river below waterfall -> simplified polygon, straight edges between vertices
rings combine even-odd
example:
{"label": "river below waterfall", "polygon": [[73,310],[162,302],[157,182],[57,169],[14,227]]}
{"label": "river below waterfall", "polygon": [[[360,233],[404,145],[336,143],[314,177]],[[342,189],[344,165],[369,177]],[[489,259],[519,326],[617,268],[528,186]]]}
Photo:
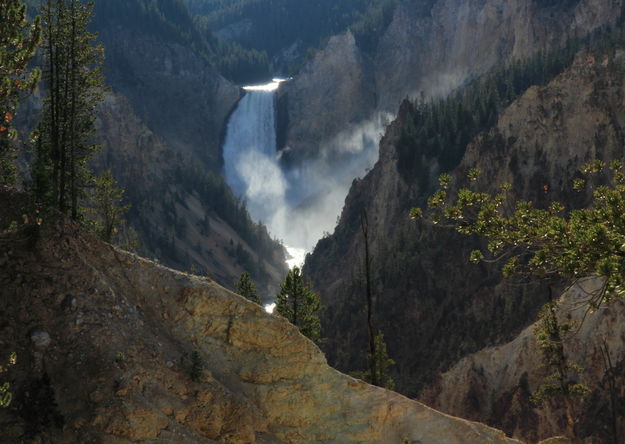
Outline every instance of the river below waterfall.
{"label": "river below waterfall", "polygon": [[282,241],[292,258],[287,262],[290,267],[302,264],[306,254],[324,234],[333,230],[349,187],[354,178],[363,175],[377,160],[377,148],[387,117],[347,129],[345,133],[322,145],[317,157],[295,168],[287,169],[280,162],[280,156],[277,151],[276,122],[276,93],[284,79],[274,79],[271,83],[244,87],[246,94],[238,103],[229,120],[223,147],[224,169],[226,181],[238,196],[243,198],[252,218],[265,224],[273,237]]}

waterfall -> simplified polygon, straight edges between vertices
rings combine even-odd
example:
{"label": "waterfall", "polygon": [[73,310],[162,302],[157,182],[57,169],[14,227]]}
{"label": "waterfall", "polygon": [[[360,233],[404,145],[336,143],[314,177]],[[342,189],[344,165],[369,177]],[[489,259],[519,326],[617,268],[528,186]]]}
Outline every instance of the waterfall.
{"label": "waterfall", "polygon": [[321,143],[316,157],[289,169],[285,169],[280,165],[276,140],[276,92],[282,80],[276,79],[269,84],[245,87],[246,94],[239,102],[228,122],[223,149],[225,176],[227,182],[236,194],[244,199],[252,219],[265,223],[271,235],[283,241],[288,252],[293,258],[286,262],[291,266],[301,264],[307,251],[311,251],[317,241],[327,232],[332,230],[353,179],[364,175],[377,159],[379,141],[389,117],[381,114],[370,120],[347,128],[332,139]]}
{"label": "waterfall", "polygon": [[246,87],[246,95],[241,99],[229,120],[223,150],[225,174],[226,180],[236,194],[244,198],[252,218],[268,224],[284,212],[287,186],[287,182],[278,162],[276,150],[276,126],[275,95],[279,82],[275,81],[269,84],[256,87]]}

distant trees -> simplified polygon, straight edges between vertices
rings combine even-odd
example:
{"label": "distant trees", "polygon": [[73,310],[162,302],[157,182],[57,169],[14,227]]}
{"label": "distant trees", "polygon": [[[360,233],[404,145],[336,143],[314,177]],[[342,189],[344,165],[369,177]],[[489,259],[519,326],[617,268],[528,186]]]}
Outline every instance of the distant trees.
{"label": "distant trees", "polygon": [[98,146],[91,144],[96,114],[96,108],[102,99],[104,88],[102,68],[103,62],[103,48],[95,43],[95,35],[87,30],[91,18],[93,3],[84,4],[78,0],[45,0],[41,10],[44,22],[44,74],[47,96],[44,102],[43,117],[36,132],[36,159],[32,168],[34,194],[39,201],[69,215],[76,220],[79,216],[79,204],[92,177],[87,163]]}
{"label": "distant trees", "polygon": [[229,43],[235,42],[248,50],[256,50],[261,58],[256,57],[253,52],[248,53],[244,60],[261,62],[256,66],[262,66],[264,54],[270,60],[294,43],[298,43],[298,50],[304,55],[308,49],[320,47],[331,36],[342,32],[351,27],[359,45],[365,51],[375,51],[379,39],[391,21],[397,0],[321,0],[314,1],[306,0],[189,0],[189,8],[192,13],[202,17],[202,21],[215,30],[233,27],[253,21],[253,25],[241,32],[234,32]]}
{"label": "distant trees", "polygon": [[301,333],[316,343],[320,342],[321,336],[321,328],[318,313],[321,308],[320,298],[310,287],[304,280],[298,267],[295,267],[288,272],[284,280],[281,284],[277,299],[276,312],[286,318],[294,325],[298,327]]}
{"label": "distant trees", "polygon": [[252,280],[250,275],[246,272],[241,274],[239,281],[235,285],[238,294],[253,302],[260,305],[261,303],[260,297],[258,296],[256,286]]}
{"label": "distant trees", "polygon": [[528,59],[514,61],[509,64],[494,69],[490,73],[475,80],[458,92],[440,100],[424,101],[425,96],[415,103],[407,103],[403,105],[405,116],[396,150],[399,158],[398,169],[406,181],[417,181],[421,188],[426,187],[432,166],[438,164],[440,172],[448,172],[454,169],[460,162],[470,141],[481,132],[492,128],[496,123],[500,112],[533,85],[544,85],[571,65],[577,52],[581,49],[583,42],[577,39],[570,39],[564,48],[549,52],[542,52]]}
{"label": "distant trees", "polygon": [[35,52],[41,36],[40,18],[36,18],[32,23],[27,20],[26,13],[26,5],[20,0],[0,0],[0,185],[11,185],[15,183],[16,173],[14,163],[17,133],[13,126],[15,111],[21,99],[32,91],[38,83],[41,73],[40,69],[29,69],[28,65]]}

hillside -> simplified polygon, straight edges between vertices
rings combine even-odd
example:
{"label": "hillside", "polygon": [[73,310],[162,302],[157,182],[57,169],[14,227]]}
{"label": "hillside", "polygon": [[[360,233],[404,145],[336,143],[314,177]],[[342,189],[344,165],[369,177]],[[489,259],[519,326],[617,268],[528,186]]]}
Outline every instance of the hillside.
{"label": "hillside", "polygon": [[107,443],[156,442],[210,443],[399,442],[403,440],[427,443],[514,443],[497,430],[444,415],[400,395],[365,384],[329,368],[321,351],[283,318],[268,314],[260,307],[224,289],[209,279],[177,272],[110,246],[61,217],[11,232],[4,231],[9,222],[20,214],[24,196],[3,190],[0,195],[2,209],[0,249],[0,309],[4,314],[0,328],[0,345],[17,353],[17,363],[1,376],[10,383],[15,396],[10,409],[0,409],[1,442]]}
{"label": "hillside", "polygon": [[[402,105],[398,118],[388,129],[380,145],[380,159],[367,177],[354,182],[335,233],[320,241],[305,267],[305,272],[311,276],[327,307],[324,320],[328,342],[325,347],[330,363],[345,371],[365,368],[366,336],[361,264],[363,251],[359,221],[363,209],[368,213],[374,267],[377,318],[388,344],[390,356],[397,361],[395,375],[401,392],[414,395],[434,379],[438,371],[443,371],[464,356],[488,346],[510,340],[535,319],[538,309],[548,298],[547,289],[538,283],[503,280],[496,265],[473,265],[468,262],[469,252],[480,245],[475,239],[462,237],[452,230],[410,221],[407,211],[411,206],[424,204],[437,175],[437,157],[427,157],[429,146],[411,145],[415,158],[426,157],[431,168],[407,170],[399,149],[403,131],[414,112],[412,105],[407,102]],[[607,161],[622,156],[623,138],[623,72],[625,61],[621,50],[606,55],[580,54],[571,68],[553,80],[548,86],[531,88],[500,115],[494,128],[479,135],[469,145],[453,175],[460,179],[472,167],[482,170],[479,188],[492,191],[505,182],[510,182],[517,198],[533,200],[540,206],[556,198],[572,206],[584,205],[588,197],[571,192],[572,180],[583,162],[599,158]]]}
{"label": "hillside", "polygon": [[222,160],[221,143],[228,116],[242,95],[241,90],[221,75],[214,66],[217,55],[211,45],[211,34],[198,28],[184,4],[175,0],[155,2],[135,0],[131,2],[97,2],[93,26],[106,50],[105,79],[113,92],[102,105],[98,138],[104,149],[96,162],[97,169],[110,168],[122,187],[127,189],[126,197],[131,206],[128,220],[139,241],[139,252],[176,269],[206,273],[230,289],[243,271],[250,271],[264,297],[273,295],[286,269],[282,247],[271,238],[264,227],[251,220],[244,206],[230,190],[221,177]]}
{"label": "hillside", "polygon": [[[548,373],[541,365],[541,354],[534,337],[535,324],[525,329],[511,342],[495,347],[488,348],[467,356],[438,378],[435,383],[422,393],[420,399],[428,405],[448,413],[484,422],[504,430],[511,435],[531,442],[560,433],[567,428],[565,408],[550,404],[538,406],[531,402],[531,396],[545,380]],[[623,378],[625,322],[622,321],[625,309],[624,301],[617,301],[610,307],[605,307],[589,315],[585,311],[584,303],[587,291],[597,285],[596,281],[586,280],[565,293],[560,303],[560,322],[572,322],[577,331],[565,341],[565,348],[568,358],[583,369],[580,381],[590,389],[591,393],[584,402],[575,401],[574,419],[576,428],[585,436],[591,436],[603,442],[614,442],[613,432],[624,430],[622,403],[617,401],[612,409],[610,399],[622,399]],[[611,382],[615,383],[616,390],[612,393],[609,389]],[[605,354],[605,346],[610,356]]]}
{"label": "hillside", "polygon": [[94,162],[101,168],[110,168],[125,191],[126,200],[132,204],[127,216],[129,226],[138,240],[137,251],[146,257],[152,258],[169,267],[208,275],[224,286],[233,288],[234,283],[244,271],[249,272],[257,284],[262,297],[274,296],[286,270],[283,247],[272,239],[264,226],[252,221],[245,208],[218,174],[206,169],[191,155],[176,150],[134,114],[132,107],[126,98],[118,94],[109,94],[101,108],[98,124],[98,137],[103,149]]}
{"label": "hillside", "polygon": [[[326,147],[331,147],[338,132],[350,128],[356,135],[360,126],[368,124],[377,112],[396,113],[400,103],[405,98],[427,100],[441,97],[501,64],[528,58],[536,53],[562,47],[570,38],[580,38],[614,25],[622,15],[623,2],[610,0],[559,0],[546,2],[533,0],[417,0],[400,0],[389,22],[375,44],[367,49],[356,37],[355,47],[346,53],[344,46],[338,46],[330,38],[323,52],[310,60],[300,71],[308,77],[325,79],[325,83],[312,90],[296,80],[286,85],[281,92],[285,110],[282,119],[287,125],[281,148],[288,147],[290,158],[305,162]],[[354,91],[355,100],[334,94],[323,94],[324,91]],[[367,97],[357,107],[353,106],[360,97]],[[311,132],[309,122],[314,122],[316,130]],[[337,113],[325,113],[329,109],[337,109]],[[333,62],[343,60],[339,67]]]}
{"label": "hillside", "polygon": [[311,53],[320,48],[332,36],[343,32],[349,28],[354,31],[363,48],[373,47],[390,21],[397,0],[344,0],[340,2],[329,0],[306,1],[299,0],[191,0],[188,2],[190,11],[200,17],[200,22],[205,23],[223,39],[267,54],[275,73],[294,75]]}

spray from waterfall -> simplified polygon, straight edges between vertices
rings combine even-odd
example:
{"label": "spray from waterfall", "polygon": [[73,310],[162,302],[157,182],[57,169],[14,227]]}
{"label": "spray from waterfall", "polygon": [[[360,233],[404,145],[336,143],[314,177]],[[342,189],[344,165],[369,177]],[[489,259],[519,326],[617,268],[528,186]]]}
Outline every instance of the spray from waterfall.
{"label": "spray from waterfall", "polygon": [[238,195],[244,198],[252,218],[263,222],[274,237],[282,241],[291,257],[288,262],[289,266],[301,265],[306,254],[324,234],[333,230],[350,186],[354,178],[364,175],[377,159],[379,141],[389,117],[381,114],[371,121],[347,129],[332,140],[322,145],[316,158],[299,167],[286,169],[280,164],[276,143],[276,92],[282,80],[275,79],[269,84],[246,87],[246,94],[236,107],[229,121],[223,150],[225,174],[228,183]]}

